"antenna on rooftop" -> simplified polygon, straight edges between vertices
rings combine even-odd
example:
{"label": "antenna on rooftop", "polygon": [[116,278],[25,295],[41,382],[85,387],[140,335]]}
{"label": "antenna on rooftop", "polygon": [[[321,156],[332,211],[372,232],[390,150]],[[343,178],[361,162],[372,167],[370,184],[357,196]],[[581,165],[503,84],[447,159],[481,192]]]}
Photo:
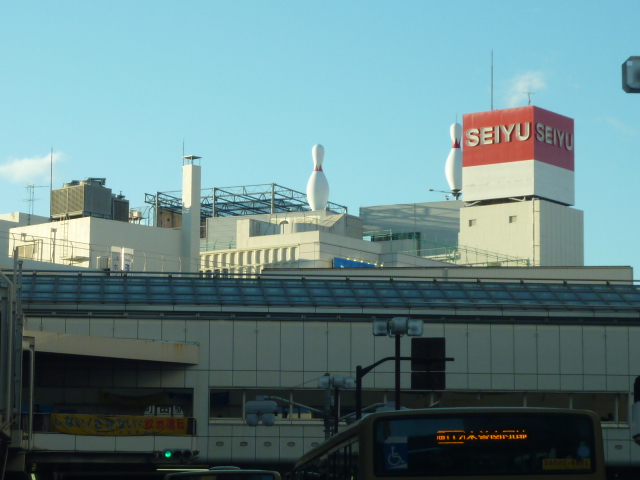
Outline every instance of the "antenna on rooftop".
{"label": "antenna on rooftop", "polygon": [[491,102],[491,110],[493,110],[493,105],[494,85],[494,75],[493,71],[494,67],[493,58],[493,49],[491,52],[491,78],[490,82]]}
{"label": "antenna on rooftop", "polygon": [[526,91],[521,93],[527,95],[528,99],[528,105],[531,105],[531,95],[533,95],[536,93],[534,92]]}
{"label": "antenna on rooftop", "polygon": [[33,216],[33,209],[35,200],[37,200],[35,197],[35,188],[45,188],[48,186],[39,186],[32,184],[27,184],[25,188],[27,189],[28,193],[28,198],[23,201],[28,202],[28,213]]}
{"label": "antenna on rooftop", "polygon": [[447,200],[451,199],[449,198],[454,195],[454,193],[450,191],[445,191],[437,190],[430,188],[427,190],[431,192],[436,192],[445,194],[445,199]]}
{"label": "antenna on rooftop", "polygon": [[50,196],[52,192],[53,176],[53,147],[51,147],[50,162]]}

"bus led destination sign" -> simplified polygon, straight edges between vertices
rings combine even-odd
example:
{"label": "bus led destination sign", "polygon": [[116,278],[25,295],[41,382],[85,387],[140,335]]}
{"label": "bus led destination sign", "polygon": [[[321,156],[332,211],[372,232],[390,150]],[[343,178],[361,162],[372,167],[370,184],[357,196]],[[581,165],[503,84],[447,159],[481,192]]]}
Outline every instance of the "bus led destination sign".
{"label": "bus led destination sign", "polygon": [[584,459],[543,459],[543,470],[572,470],[591,469],[591,461],[588,457]]}
{"label": "bus led destination sign", "polygon": [[524,430],[481,430],[475,431],[453,430],[442,430],[437,432],[436,437],[438,444],[461,444],[481,442],[500,441],[518,441],[527,439],[529,434]]}

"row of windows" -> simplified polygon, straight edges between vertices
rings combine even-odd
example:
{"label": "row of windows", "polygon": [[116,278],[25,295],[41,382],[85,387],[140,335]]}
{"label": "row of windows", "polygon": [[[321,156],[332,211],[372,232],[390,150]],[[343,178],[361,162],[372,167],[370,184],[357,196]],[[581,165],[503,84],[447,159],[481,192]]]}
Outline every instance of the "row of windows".
{"label": "row of windows", "polygon": [[298,257],[298,247],[282,247],[270,249],[241,251],[224,253],[206,254],[202,254],[203,266],[206,269],[220,267],[252,265],[257,265],[297,261]]}
{"label": "row of windows", "polygon": [[[585,392],[462,392],[451,391],[429,392],[403,391],[401,395],[401,405],[412,409],[434,407],[531,407],[584,409],[596,412],[604,422],[628,423],[629,396],[625,393]],[[276,422],[321,419],[325,406],[325,391],[320,389],[268,389],[210,389],[210,419],[232,419],[242,421],[244,417],[244,407],[247,401],[253,400],[260,395],[268,396],[279,405]],[[363,407],[379,407],[395,399],[395,392],[386,390],[365,390],[363,394],[362,403]],[[338,398],[333,400],[338,402],[341,419],[356,410],[355,390],[340,390]]]}

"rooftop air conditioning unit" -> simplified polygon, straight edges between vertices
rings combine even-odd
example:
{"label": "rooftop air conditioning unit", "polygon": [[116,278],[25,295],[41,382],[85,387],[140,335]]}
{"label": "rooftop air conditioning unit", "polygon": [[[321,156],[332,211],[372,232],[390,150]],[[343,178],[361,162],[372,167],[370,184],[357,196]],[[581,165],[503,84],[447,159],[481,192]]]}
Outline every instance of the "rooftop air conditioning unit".
{"label": "rooftop air conditioning unit", "polygon": [[96,268],[104,270],[108,270],[110,267],[110,257],[108,256],[98,256],[96,259]]}

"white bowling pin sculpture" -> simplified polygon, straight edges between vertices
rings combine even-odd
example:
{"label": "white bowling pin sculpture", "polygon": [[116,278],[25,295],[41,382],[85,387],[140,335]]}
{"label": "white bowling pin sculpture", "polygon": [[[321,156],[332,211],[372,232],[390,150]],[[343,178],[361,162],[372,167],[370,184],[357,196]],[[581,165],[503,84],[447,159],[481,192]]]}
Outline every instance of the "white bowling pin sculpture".
{"label": "white bowling pin sculpture", "polygon": [[307,197],[310,208],[314,211],[319,210],[324,210],[327,205],[329,197],[329,185],[322,168],[322,165],[324,157],[324,147],[318,143],[312,149],[312,156],[314,164],[314,170],[309,179],[307,186]]}
{"label": "white bowling pin sculpture", "polygon": [[459,197],[462,189],[462,151],[460,147],[460,144],[462,132],[462,126],[458,123],[453,123],[450,128],[450,132],[452,143],[452,148],[448,156],[445,167],[445,173],[450,188],[456,200]]}

